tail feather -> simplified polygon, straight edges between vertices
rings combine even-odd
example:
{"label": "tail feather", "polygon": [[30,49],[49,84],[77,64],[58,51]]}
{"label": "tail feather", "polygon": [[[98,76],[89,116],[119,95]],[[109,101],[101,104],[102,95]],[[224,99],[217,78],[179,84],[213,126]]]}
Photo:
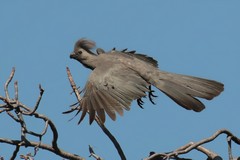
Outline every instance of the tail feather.
{"label": "tail feather", "polygon": [[193,110],[197,112],[199,112],[205,108],[204,104],[200,102],[197,98],[197,97],[202,98],[209,100],[210,100],[219,95],[223,90],[223,84],[212,80],[209,80],[201,78],[184,75],[177,74],[159,71],[156,75],[158,76],[154,76],[152,85],[153,84],[155,86],[168,96],[178,104],[184,108]]}
{"label": "tail feather", "polygon": [[168,81],[163,80],[162,82],[161,80],[162,85],[160,89],[163,92],[178,104],[186,109],[191,110],[191,109],[197,112],[198,112],[202,111],[205,107],[203,103],[202,103],[197,99],[192,96],[187,94],[183,92],[178,88],[173,87],[172,83]]}

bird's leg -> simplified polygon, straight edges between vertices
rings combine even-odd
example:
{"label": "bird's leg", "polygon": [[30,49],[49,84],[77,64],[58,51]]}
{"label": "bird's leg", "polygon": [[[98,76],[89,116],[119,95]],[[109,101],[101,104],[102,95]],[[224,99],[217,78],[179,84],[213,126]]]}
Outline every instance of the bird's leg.
{"label": "bird's leg", "polygon": [[155,91],[151,89],[151,85],[149,85],[149,90],[148,95],[149,99],[151,102],[151,103],[155,105],[156,104],[153,100],[153,97],[158,97],[152,93],[155,92]]}

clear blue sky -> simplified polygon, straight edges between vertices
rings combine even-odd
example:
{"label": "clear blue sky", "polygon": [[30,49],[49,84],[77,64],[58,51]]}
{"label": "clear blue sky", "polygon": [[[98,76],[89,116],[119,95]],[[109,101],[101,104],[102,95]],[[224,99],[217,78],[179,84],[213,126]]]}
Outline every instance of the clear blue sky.
{"label": "clear blue sky", "polygon": [[[82,37],[86,37],[95,41],[99,47],[109,50],[114,47],[121,49],[128,48],[153,57],[159,61],[159,66],[163,70],[202,77],[217,80],[225,84],[225,91],[212,101],[203,101],[207,107],[202,113],[196,113],[183,109],[173,102],[159,91],[156,92],[159,97],[155,99],[155,106],[145,100],[145,110],[140,109],[134,102],[130,112],[125,112],[124,117],[117,117],[116,123],[107,118],[106,125],[120,143],[128,159],[140,159],[146,157],[150,151],[163,152],[175,149],[191,141],[196,141],[209,136],[219,129],[226,128],[240,136],[239,118],[240,108],[239,102],[240,62],[240,1],[225,1],[221,0],[205,1],[161,1],[157,0],[149,1],[81,1],[45,0],[41,1],[0,1],[0,81],[0,94],[4,95],[3,86],[10,73],[12,67],[16,66],[16,74],[14,80],[18,80],[19,84],[20,100],[29,106],[33,106],[38,96],[38,84],[41,83],[45,93],[38,112],[49,116],[55,123],[58,128],[59,136],[59,146],[65,150],[75,153],[87,158],[89,154],[88,149],[89,144],[93,146],[96,153],[106,159],[119,159],[118,154],[112,144],[95,123],[89,127],[87,118],[81,125],[77,125],[78,117],[72,121],[68,122],[72,115],[62,115],[61,112],[67,110],[69,105],[76,101],[74,95],[70,95],[71,90],[65,69],[69,65],[76,83],[83,88],[90,72],[78,63],[68,58],[75,41]],[[0,137],[20,138],[20,128],[9,118],[1,113],[0,118]],[[227,159],[227,147],[224,135],[206,147],[218,153]],[[40,150],[36,159],[62,159],[52,154]],[[9,158],[12,153],[10,146],[0,144],[0,155]],[[40,132],[43,122],[29,119],[28,126]],[[204,159],[204,156],[197,152],[192,152],[189,156],[196,157],[193,159]],[[51,137],[50,132],[42,141],[50,144]],[[33,149],[24,149],[19,153],[23,154]]]}

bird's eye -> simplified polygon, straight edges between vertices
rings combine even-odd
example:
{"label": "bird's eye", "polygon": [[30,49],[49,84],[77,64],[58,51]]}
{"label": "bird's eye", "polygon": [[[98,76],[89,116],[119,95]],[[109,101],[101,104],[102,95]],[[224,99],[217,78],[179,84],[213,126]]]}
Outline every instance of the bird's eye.
{"label": "bird's eye", "polygon": [[82,54],[82,53],[81,49],[79,52],[78,50],[78,54]]}

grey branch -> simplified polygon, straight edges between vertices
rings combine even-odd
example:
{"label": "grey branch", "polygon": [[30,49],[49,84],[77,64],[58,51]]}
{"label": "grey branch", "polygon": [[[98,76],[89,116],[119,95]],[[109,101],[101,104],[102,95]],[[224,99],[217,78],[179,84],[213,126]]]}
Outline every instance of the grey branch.
{"label": "grey branch", "polygon": [[82,158],[75,154],[72,154],[63,150],[59,149],[59,151],[56,151],[51,145],[43,144],[44,143],[39,144],[39,142],[30,141],[30,142],[26,144],[27,143],[20,141],[22,140],[14,140],[10,139],[0,138],[0,143],[4,143],[17,146],[17,145],[20,146],[36,147],[37,146],[42,149],[49,151],[56,154],[57,155],[61,156],[61,157],[73,160],[84,160],[84,158]]}
{"label": "grey branch", "polygon": [[29,116],[33,115],[38,108],[39,105],[43,94],[44,92],[44,88],[43,90],[40,84],[39,85],[40,94],[34,108],[31,112],[24,112],[25,115],[31,115]]}
{"label": "grey branch", "polygon": [[93,149],[89,144],[89,148],[90,156],[88,157],[92,157],[96,159],[97,160],[103,160],[101,157],[96,154],[95,153],[93,150]]}
{"label": "grey branch", "polygon": [[[228,142],[232,141],[239,145],[240,145],[240,139],[234,135],[229,131],[226,129],[221,129],[214,133],[213,135],[198,142],[191,142],[186,145],[185,145],[174,151],[167,153],[156,153],[152,154],[148,157],[143,160],[152,160],[171,159],[176,159],[180,158],[177,156],[185,154],[195,149],[203,153],[207,156],[209,160],[222,159],[219,155],[209,150],[202,146],[201,145],[208,143],[216,139],[219,135],[224,134],[226,134],[228,138]],[[233,158],[232,157],[231,150],[231,145],[229,148],[229,159]]]}
{"label": "grey branch", "polygon": [[14,68],[13,66],[12,71],[9,78],[6,82],[4,88],[6,99],[9,99],[8,86],[12,79],[14,75],[15,71],[15,66]]}
{"label": "grey branch", "polygon": [[[17,80],[14,84],[15,97],[12,100],[9,95],[8,87],[13,78],[15,72],[15,68],[13,68],[11,73],[4,86],[5,96],[6,97],[0,96],[0,101],[4,102],[2,103],[4,104],[0,104],[0,113],[5,113],[21,126],[21,139],[19,140],[14,140],[10,139],[0,138],[0,143],[4,143],[12,145],[15,145],[15,149],[10,159],[15,159],[18,154],[19,150],[21,146],[28,147],[34,147],[34,151],[35,151],[33,156],[35,156],[39,148],[55,153],[57,155],[67,159],[80,160],[85,159],[75,154],[70,153],[63,150],[59,148],[57,142],[58,138],[58,134],[57,129],[54,124],[49,118],[42,114],[37,113],[37,110],[39,106],[44,91],[41,86],[40,84],[39,86],[40,94],[33,109],[32,109],[19,101],[19,97],[18,86]],[[41,133],[37,133],[29,130],[24,119],[25,116],[33,116],[38,119],[42,119],[45,123],[45,127]],[[41,141],[42,138],[46,133],[49,126],[53,134],[52,145],[44,144]],[[27,139],[27,134],[34,136],[39,138],[39,142],[34,142]],[[20,158],[25,159],[31,159],[32,155],[20,155]]]}

